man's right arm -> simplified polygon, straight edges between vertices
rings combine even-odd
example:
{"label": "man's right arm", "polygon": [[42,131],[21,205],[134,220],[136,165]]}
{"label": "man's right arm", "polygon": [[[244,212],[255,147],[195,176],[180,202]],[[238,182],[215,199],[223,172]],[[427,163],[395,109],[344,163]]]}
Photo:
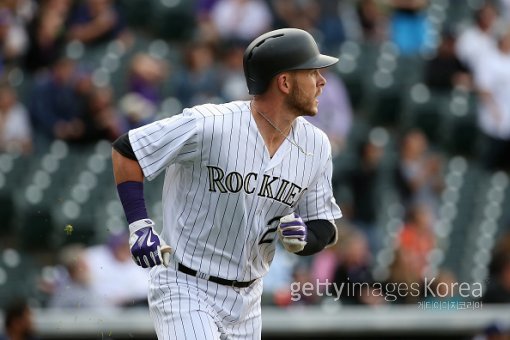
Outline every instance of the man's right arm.
{"label": "man's right arm", "polygon": [[187,111],[181,114],[156,121],[126,133],[113,142],[112,158],[114,175],[118,194],[128,222],[130,231],[130,244],[131,252],[136,263],[143,267],[152,267],[161,263],[168,265],[170,247],[159,237],[154,228],[154,223],[148,216],[143,193],[144,179],[151,180],[173,163],[194,161],[198,154],[197,140],[199,133],[194,115]]}
{"label": "man's right arm", "polygon": [[144,177],[143,172],[137,160],[129,141],[128,134],[124,134],[113,143],[112,158],[113,172],[117,189],[127,220],[129,224],[139,220],[148,218],[145,205],[143,193],[143,183]]}
{"label": "man's right arm", "polygon": [[112,157],[113,171],[119,197],[124,209],[127,220],[129,224],[130,234],[129,244],[133,259],[139,266],[146,267],[152,267],[162,263],[168,267],[170,247],[162,240],[154,229],[154,223],[148,216],[145,204],[143,190],[143,183],[144,177],[143,172],[132,150],[127,133],[113,143]]}
{"label": "man's right arm", "polygon": [[143,182],[144,176],[141,168],[136,158],[127,157],[125,151],[118,149],[117,142],[124,138],[127,138],[127,135],[122,135],[118,140],[114,142],[112,152],[113,174],[114,172],[115,183],[118,185],[124,182],[131,181],[139,182]]}

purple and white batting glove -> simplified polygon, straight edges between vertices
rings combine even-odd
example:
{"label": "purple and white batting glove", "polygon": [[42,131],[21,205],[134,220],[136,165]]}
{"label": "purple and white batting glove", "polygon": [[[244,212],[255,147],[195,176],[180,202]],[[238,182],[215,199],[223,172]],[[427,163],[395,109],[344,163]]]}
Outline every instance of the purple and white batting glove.
{"label": "purple and white batting glove", "polygon": [[291,253],[295,253],[299,252],[303,250],[307,243],[307,227],[299,215],[293,213],[282,217],[279,222],[278,229],[278,234],[281,241],[285,249]]}
{"label": "purple and white batting glove", "polygon": [[171,249],[153,228],[155,224],[151,219],[142,219],[129,224],[130,233],[129,244],[132,257],[136,264],[144,268],[153,267],[161,264],[168,266],[170,258],[170,253]]}

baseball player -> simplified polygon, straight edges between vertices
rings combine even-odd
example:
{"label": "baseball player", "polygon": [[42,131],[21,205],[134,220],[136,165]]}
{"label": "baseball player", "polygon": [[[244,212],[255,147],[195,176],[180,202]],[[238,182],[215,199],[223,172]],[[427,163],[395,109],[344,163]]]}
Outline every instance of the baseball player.
{"label": "baseball player", "polygon": [[[336,63],[339,59],[321,54],[312,36],[303,30],[287,28],[268,32],[255,39],[247,48],[244,55],[244,71],[252,101],[236,101],[219,105],[207,104],[185,109],[182,113],[130,131],[113,143],[113,167],[119,196],[127,218],[131,235],[129,241],[134,261],[141,267],[152,267],[148,297],[151,316],[159,339],[261,339],[261,310],[262,278],[267,273],[275,252],[276,239],[280,240],[287,251],[300,255],[311,255],[336,242],[337,233],[334,221],[342,216],[332,194],[331,181],[332,164],[330,144],[325,134],[301,117],[317,115],[318,98],[326,82],[319,70]],[[166,173],[163,191],[163,225],[160,236],[147,213],[143,193],[143,179],[154,179],[162,170]]]}

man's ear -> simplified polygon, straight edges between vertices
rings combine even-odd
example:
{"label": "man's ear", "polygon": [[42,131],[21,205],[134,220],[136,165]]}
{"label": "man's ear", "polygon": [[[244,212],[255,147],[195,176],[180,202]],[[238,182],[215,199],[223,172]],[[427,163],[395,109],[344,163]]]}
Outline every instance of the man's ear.
{"label": "man's ear", "polygon": [[276,79],[277,85],[280,91],[286,94],[289,94],[291,89],[291,77],[290,73],[286,72],[280,73],[282,74],[277,75]]}

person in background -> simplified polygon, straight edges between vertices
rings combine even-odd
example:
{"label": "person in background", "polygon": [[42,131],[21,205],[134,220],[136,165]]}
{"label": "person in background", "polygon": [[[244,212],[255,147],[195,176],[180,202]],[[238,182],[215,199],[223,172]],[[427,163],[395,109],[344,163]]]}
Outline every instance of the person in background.
{"label": "person in background", "polygon": [[219,96],[221,89],[219,83],[219,76],[215,58],[215,51],[212,45],[206,42],[200,40],[189,43],[185,49],[185,64],[183,69],[176,73],[175,77],[176,81],[177,94],[184,106],[191,106],[201,104],[212,100],[212,98]]}
{"label": "person in background", "polygon": [[344,239],[340,241],[339,248],[339,263],[335,270],[334,283],[337,287],[345,286],[345,290],[341,293],[339,302],[343,304],[361,304],[372,305],[384,303],[376,294],[372,294],[372,285],[375,283],[371,273],[371,266],[372,256],[367,239],[363,233],[355,229],[351,229],[350,231],[344,234]]}
{"label": "person in background", "polygon": [[[91,272],[91,285],[93,293],[99,296],[107,306],[114,307],[122,307],[143,306],[147,305],[148,278],[148,271],[137,266],[133,262],[129,247],[127,231],[112,232],[108,239],[107,243],[93,246],[88,248],[85,257],[86,262]],[[119,279],[125,276],[130,280],[125,280]]]}
{"label": "person in background", "polygon": [[71,4],[71,0],[48,0],[40,3],[36,16],[28,25],[27,29],[28,33],[29,45],[23,61],[24,69],[30,73],[34,73],[43,69],[48,68],[58,60],[62,54],[66,40],[65,33],[65,21],[69,12]]}
{"label": "person in background", "polygon": [[271,265],[271,269],[268,274],[264,277],[263,286],[263,292],[262,297],[263,303],[283,307],[289,305],[291,301],[290,298],[291,291],[290,293],[291,286],[296,279],[296,267],[299,263],[299,259],[287,252],[284,248],[277,244],[275,251],[275,256]]}
{"label": "person in background", "polygon": [[[310,264],[310,274],[314,281],[323,283],[327,282],[331,283],[334,282],[336,270],[342,260],[343,250],[339,246],[343,244],[341,241],[333,246],[328,248],[314,256]],[[342,239],[351,233],[352,226],[346,225],[348,226],[341,226],[339,233],[339,239]]]}
{"label": "person in background", "polygon": [[318,13],[317,18],[314,23],[314,27],[318,30],[318,35],[319,43],[325,51],[328,51],[332,53],[337,53],[340,45],[346,40],[346,34],[344,31],[344,24],[340,15],[341,5],[345,1],[337,0],[319,0],[317,1],[308,1],[311,3],[315,3],[318,7]]}
{"label": "person in background", "polygon": [[494,248],[491,261],[489,268],[489,282],[486,290],[482,298],[482,302],[487,303],[510,303],[510,233],[502,235],[499,239],[498,242]]}
{"label": "person in background", "polygon": [[[307,264],[299,261],[297,261],[294,269],[292,275],[292,286],[297,284],[302,287],[314,281]],[[317,290],[314,289],[310,294],[302,294],[298,301],[293,302],[292,306],[299,305],[317,305],[321,301],[322,297]],[[286,306],[283,302],[280,306]]]}
{"label": "person in background", "polygon": [[13,152],[27,154],[31,152],[32,148],[32,130],[28,113],[23,105],[17,101],[16,93],[12,87],[6,84],[0,85],[0,152]]}
{"label": "person in background", "polygon": [[266,32],[270,27],[272,16],[268,6],[265,1],[259,0],[223,0],[215,3],[212,8],[211,13],[211,18],[217,31],[218,31],[220,39],[225,40],[235,38],[248,41],[260,34]]}
{"label": "person in background", "polygon": [[352,224],[365,233],[372,253],[376,253],[379,249],[381,244],[381,231],[377,225],[378,199],[378,184],[381,178],[381,165],[384,152],[384,147],[378,143],[375,139],[369,136],[358,148],[357,165],[346,172],[345,182],[352,198],[352,202],[347,210],[350,211]]}
{"label": "person in background", "polygon": [[486,56],[492,53],[496,50],[496,41],[493,29],[497,18],[497,14],[494,7],[491,3],[487,2],[475,12],[474,20],[475,19],[474,25],[469,26],[468,28],[461,32],[456,41],[455,50],[457,57],[469,68],[471,72],[474,72],[478,66],[478,63],[483,61]]}
{"label": "person in background", "polygon": [[126,118],[119,113],[115,106],[114,101],[112,88],[108,86],[102,87],[92,87],[90,93],[87,97],[85,115],[83,119],[85,126],[85,131],[84,136],[80,139],[84,143],[94,143],[100,140],[107,140],[112,141],[128,130],[128,124]]}
{"label": "person in background", "polygon": [[411,262],[413,267],[424,277],[425,276],[428,264],[428,255],[435,248],[436,240],[433,230],[434,217],[430,209],[427,205],[421,205],[417,204],[409,208],[404,222],[404,226],[401,230],[398,239],[397,248],[403,250],[407,256],[406,261]]}
{"label": "person in background", "polygon": [[[412,260],[412,256],[409,256],[407,248],[397,248],[394,255],[393,260],[389,268],[389,274],[383,285],[385,292],[385,300],[392,304],[412,304],[416,305],[423,299],[424,293],[424,278],[419,269],[415,266],[415,262]],[[408,287],[413,287],[412,293],[406,294],[398,294],[398,290],[395,289],[399,284]]]}
{"label": "person in background", "polygon": [[169,73],[170,67],[166,61],[152,56],[146,53],[138,53],[132,58],[130,65],[128,79],[128,93],[136,93],[156,106],[157,106],[161,103],[162,99],[161,87],[163,82],[167,77]]}
{"label": "person in background", "polygon": [[492,321],[485,326],[482,330],[473,337],[472,340],[510,340],[510,328],[502,323],[498,320],[496,321]]}
{"label": "person in background", "polygon": [[8,64],[15,64],[18,59],[22,56],[26,49],[28,44],[28,40],[24,26],[10,10],[4,7],[0,7],[0,63]]}
{"label": "person in background", "polygon": [[24,24],[28,23],[36,14],[37,7],[38,5],[37,1],[31,0],[2,0],[2,7],[10,10],[12,14],[16,17],[19,23]]}
{"label": "person in background", "polygon": [[413,129],[406,132],[403,136],[400,146],[400,155],[395,175],[397,188],[400,193],[402,202],[407,206],[411,206],[415,204],[425,204],[429,206],[436,217],[440,199],[440,195],[444,187],[444,180],[442,173],[443,161],[439,154],[432,152],[425,134],[420,129]]}
{"label": "person in background", "polygon": [[456,37],[450,32],[446,31],[442,34],[436,55],[425,63],[424,78],[425,84],[433,91],[440,93],[448,93],[452,88],[459,87],[466,89],[472,89],[472,81],[469,69],[456,57],[455,50]]}
{"label": "person in background", "polygon": [[244,85],[245,81],[244,76],[243,64],[244,42],[234,40],[225,43],[225,45],[222,49],[220,59],[220,70],[219,75],[221,86],[221,95],[223,99],[228,101],[239,100],[243,100],[249,98],[248,90]]}
{"label": "person in background", "polygon": [[91,289],[91,273],[89,265],[86,260],[86,249],[83,245],[77,244],[72,244],[63,248],[59,255],[59,261],[63,268],[62,274],[57,283],[49,300],[48,307],[53,308],[91,308],[104,307],[103,300]]}
{"label": "person in background", "polygon": [[295,27],[314,33],[315,27],[314,26],[320,15],[320,7],[316,1],[285,0],[272,0],[271,3],[274,15],[273,16],[273,21],[272,25],[274,28]]}
{"label": "person in background", "polygon": [[115,6],[113,0],[87,0],[78,3],[74,8],[70,15],[68,26],[68,31],[67,38],[70,40],[78,40],[90,46],[108,42],[117,38],[121,38],[126,32],[125,23],[120,13]]}
{"label": "person in background", "polygon": [[486,56],[478,65],[478,67],[475,71],[475,85],[477,89],[479,101],[478,110],[478,124],[483,136],[485,144],[481,152],[480,157],[484,166],[490,171],[505,170],[510,170],[510,104],[509,100],[510,92],[510,29],[500,37],[498,44],[498,48],[496,52]]}
{"label": "person in background", "polygon": [[195,3],[196,31],[195,35],[205,41],[209,43],[214,44],[219,41],[219,34],[217,30],[214,22],[212,18],[212,10],[217,2],[221,0],[197,0]]}
{"label": "person in background", "polygon": [[321,95],[321,99],[318,106],[321,113],[320,115],[306,117],[307,120],[322,130],[326,133],[330,141],[332,149],[332,155],[334,159],[343,149],[347,137],[351,129],[353,117],[352,107],[344,84],[339,76],[330,70],[325,70],[324,75],[328,85],[323,91]]}
{"label": "person in background", "polygon": [[31,94],[31,100],[29,104],[29,110],[34,128],[37,131],[49,140],[58,139],[72,141],[80,138],[84,132],[84,126],[81,118],[83,115],[83,107],[81,107],[80,97],[76,90],[76,62],[63,56],[56,62],[48,73],[40,74],[35,81]]}
{"label": "person in background", "polygon": [[385,41],[387,34],[387,19],[381,10],[377,1],[373,0],[362,0],[357,2],[356,11],[363,40],[378,43]]}
{"label": "person in background", "polygon": [[428,42],[428,20],[425,11],[429,4],[429,0],[390,0],[389,4],[392,10],[390,17],[390,38],[397,46],[402,55],[410,56],[417,55],[425,50]]}
{"label": "person in background", "polygon": [[499,0],[496,2],[500,5],[498,6],[502,14],[502,18],[507,22],[510,22],[510,0]]}
{"label": "person in background", "polygon": [[31,310],[27,302],[23,299],[15,299],[9,303],[4,312],[4,335],[0,335],[0,340],[35,340],[39,339],[36,334]]}
{"label": "person in background", "polygon": [[500,260],[500,268],[498,268],[498,272],[492,278],[482,299],[482,303],[499,304],[506,304],[510,303],[510,255],[507,254],[506,257]]}

